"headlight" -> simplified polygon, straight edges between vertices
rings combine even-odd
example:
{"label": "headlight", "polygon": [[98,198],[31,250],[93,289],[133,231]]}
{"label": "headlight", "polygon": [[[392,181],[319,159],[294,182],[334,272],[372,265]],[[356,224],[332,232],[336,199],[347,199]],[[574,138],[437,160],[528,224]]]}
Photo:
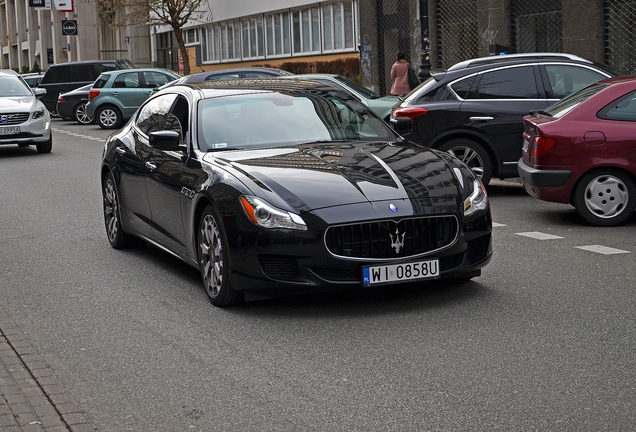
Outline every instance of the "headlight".
{"label": "headlight", "polygon": [[47,116],[47,111],[45,107],[41,107],[34,111],[33,115],[32,116],[33,119],[37,119],[38,118]]}
{"label": "headlight", "polygon": [[482,183],[478,178],[473,181],[473,191],[469,197],[464,201],[464,215],[467,216],[477,211],[484,210],[487,208],[488,203],[488,199],[486,190]]}
{"label": "headlight", "polygon": [[240,196],[240,202],[248,217],[254,224],[264,228],[279,228],[301,230],[308,230],[302,218],[298,215],[278,209],[270,205],[266,202],[256,197],[246,196]]}

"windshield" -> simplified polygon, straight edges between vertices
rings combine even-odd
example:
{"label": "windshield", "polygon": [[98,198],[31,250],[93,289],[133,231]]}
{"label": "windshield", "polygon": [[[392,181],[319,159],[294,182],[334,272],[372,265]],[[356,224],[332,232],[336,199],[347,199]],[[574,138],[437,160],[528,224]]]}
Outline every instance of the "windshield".
{"label": "windshield", "polygon": [[394,141],[399,137],[380,119],[369,111],[363,104],[353,99],[346,100],[333,95],[320,95],[313,93],[268,93],[238,95],[202,100],[198,106],[199,148],[204,151],[263,146],[271,146],[340,140],[357,141]]}
{"label": "windshield", "polygon": [[361,85],[349,79],[339,75],[334,77],[335,80],[340,82],[351,89],[360,94],[367,99],[373,99],[381,97],[372,91]]}
{"label": "windshield", "polygon": [[32,96],[33,94],[29,86],[17,77],[11,76],[4,76],[0,78],[0,97],[15,97]]}
{"label": "windshield", "polygon": [[608,84],[594,83],[568,96],[551,106],[542,111],[542,114],[548,115],[556,118],[560,118],[585,101],[607,87]]}

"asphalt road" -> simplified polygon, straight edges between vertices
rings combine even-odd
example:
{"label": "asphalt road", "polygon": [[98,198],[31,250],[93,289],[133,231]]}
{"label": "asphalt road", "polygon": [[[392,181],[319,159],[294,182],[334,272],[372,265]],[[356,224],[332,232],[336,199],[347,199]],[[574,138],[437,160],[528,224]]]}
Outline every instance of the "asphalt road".
{"label": "asphalt road", "polygon": [[618,229],[586,227],[571,207],[533,200],[514,182],[496,182],[489,188],[494,218],[494,258],[480,277],[468,282],[443,282],[251,301],[239,307],[220,309],[210,305],[202,288],[197,270],[152,247],[121,251],[110,248],[103,227],[98,171],[106,130],[55,120],[53,153],[40,156],[33,147],[0,146],[0,304],[100,431],[535,431],[572,431],[633,430],[636,423],[635,217]]}

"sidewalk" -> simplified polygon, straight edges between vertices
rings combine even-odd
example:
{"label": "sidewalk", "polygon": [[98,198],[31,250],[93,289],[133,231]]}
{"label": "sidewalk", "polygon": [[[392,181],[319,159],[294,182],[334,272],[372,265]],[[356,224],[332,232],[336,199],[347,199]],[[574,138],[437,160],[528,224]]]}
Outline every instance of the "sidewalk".
{"label": "sidewalk", "polygon": [[29,341],[0,307],[0,432],[28,432],[35,431],[58,432],[93,432],[97,430],[90,423],[84,414],[55,376],[48,366],[33,349]]}

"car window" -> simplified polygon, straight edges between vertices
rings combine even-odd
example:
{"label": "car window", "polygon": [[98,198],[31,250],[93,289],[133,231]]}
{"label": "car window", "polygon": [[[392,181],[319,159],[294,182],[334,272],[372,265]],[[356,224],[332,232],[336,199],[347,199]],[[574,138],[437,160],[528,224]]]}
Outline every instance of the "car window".
{"label": "car window", "polygon": [[139,76],[137,72],[130,72],[128,73],[122,73],[117,76],[113,82],[113,88],[136,88],[140,87]]}
{"label": "car window", "polygon": [[135,124],[139,130],[146,135],[148,135],[152,132],[163,130],[166,118],[177,96],[174,94],[167,94],[152,99],[140,108]]}
{"label": "car window", "polygon": [[[345,77],[339,75],[334,77],[334,80],[343,84],[347,87],[362,95],[365,99],[373,99],[381,97],[372,91],[361,85]],[[328,80],[324,80],[324,82],[329,82]]]}
{"label": "car window", "polygon": [[[253,94],[207,99],[199,104],[198,116],[199,132],[199,146],[203,151],[277,144],[279,145],[338,140],[384,141],[397,139],[394,132],[381,120],[372,114],[364,105],[348,95],[326,94],[322,96],[299,94],[271,94]],[[249,124],[250,128],[236,126]]]}
{"label": "car window", "polygon": [[568,65],[545,65],[546,70],[549,82],[549,87],[552,93],[549,98],[557,99],[561,99],[566,96],[583,88],[590,84],[607,77],[596,71],[583,67]]}
{"label": "car window", "polygon": [[216,80],[217,80],[237,79],[241,77],[240,76],[238,72],[234,72],[236,73],[225,73],[221,74],[211,75],[205,78],[205,81]]}
{"label": "car window", "polygon": [[118,70],[119,69],[115,63],[101,63],[96,65],[100,73],[103,72]]}
{"label": "car window", "polygon": [[92,86],[94,88],[103,88],[111,77],[111,75],[107,74],[101,74],[97,79]]}
{"label": "car window", "polygon": [[519,67],[507,68],[483,73],[480,80],[476,91],[474,95],[471,93],[468,98],[471,99],[538,99],[539,97],[533,66],[523,66]]}
{"label": "car window", "polygon": [[636,121],[636,90],[614,101],[598,113],[598,117],[602,119],[622,121]]}
{"label": "car window", "polygon": [[22,81],[18,78],[13,76],[2,76],[0,79],[0,97],[13,97],[32,96],[33,94],[29,86]]}
{"label": "car window", "polygon": [[81,64],[76,66],[77,67],[76,71],[77,75],[77,81],[92,81],[97,78],[94,66],[93,64]]}
{"label": "car window", "polygon": [[189,120],[189,107],[185,98],[179,96],[174,104],[173,104],[171,112],[167,115],[164,128],[166,130],[173,130],[179,133],[181,143],[183,143],[188,130]]}
{"label": "car window", "polygon": [[66,66],[56,66],[54,67],[50,67],[44,77],[42,81],[43,84],[52,83],[57,83],[68,82],[70,78],[70,67]]}
{"label": "car window", "polygon": [[594,83],[568,96],[551,106],[543,110],[543,114],[551,116],[555,118],[560,118],[585,101],[607,87],[607,84],[598,83]]}
{"label": "car window", "polygon": [[146,88],[152,88],[159,87],[169,82],[174,80],[174,78],[160,72],[152,71],[146,71],[142,72],[143,74]]}
{"label": "car window", "polygon": [[246,79],[247,78],[271,78],[277,76],[277,75],[272,73],[266,72],[262,72],[246,71],[244,74]]}
{"label": "car window", "polygon": [[463,99],[467,98],[473,82],[476,76],[471,76],[464,79],[458,81],[450,85],[452,89],[457,95],[459,97]]}

